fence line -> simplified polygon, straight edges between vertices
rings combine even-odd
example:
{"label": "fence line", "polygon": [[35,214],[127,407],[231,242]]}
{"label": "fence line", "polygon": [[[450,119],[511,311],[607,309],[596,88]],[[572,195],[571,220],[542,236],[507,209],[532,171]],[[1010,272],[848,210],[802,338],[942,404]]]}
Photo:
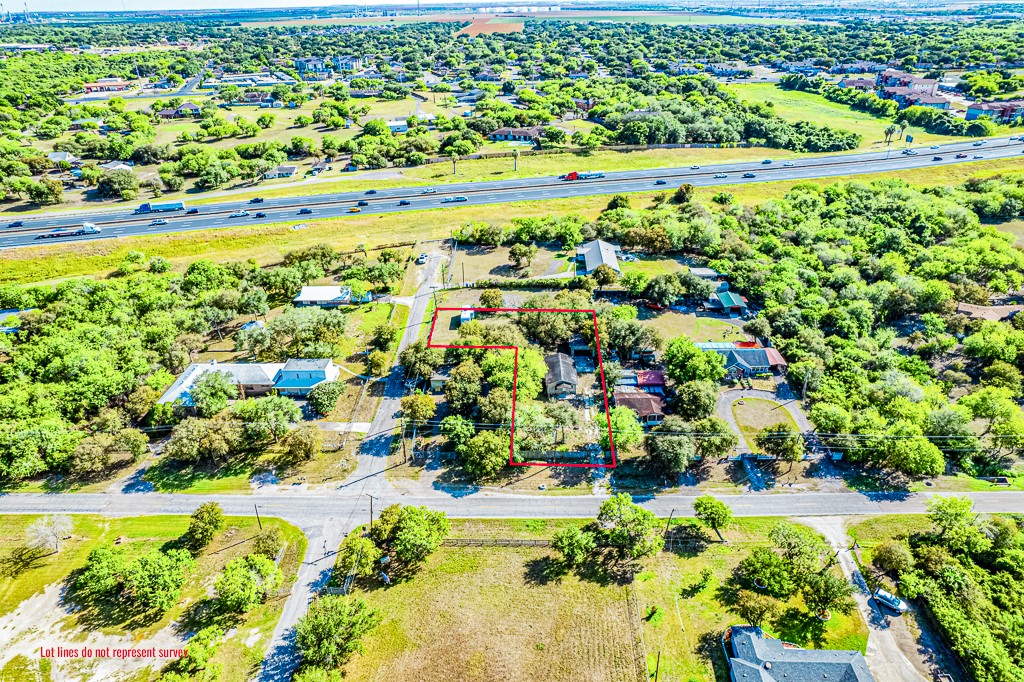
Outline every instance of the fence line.
{"label": "fence line", "polygon": [[630,625],[631,633],[631,640],[636,678],[638,682],[649,682],[649,674],[646,649],[641,618],[641,614],[632,585],[627,585],[625,589],[626,593],[627,619]]}
{"label": "fence line", "polygon": [[489,538],[485,539],[465,538],[449,538],[442,541],[442,546],[455,547],[551,547],[551,541],[542,539],[499,539]]}

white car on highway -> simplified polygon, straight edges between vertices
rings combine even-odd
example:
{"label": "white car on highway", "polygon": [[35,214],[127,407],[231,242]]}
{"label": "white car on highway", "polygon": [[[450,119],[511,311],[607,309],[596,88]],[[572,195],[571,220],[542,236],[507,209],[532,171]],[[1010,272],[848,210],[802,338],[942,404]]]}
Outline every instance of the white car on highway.
{"label": "white car on highway", "polygon": [[250,215],[248,211],[244,210],[240,210],[232,213],[228,216],[231,218],[246,217]]}
{"label": "white car on highway", "polygon": [[723,173],[716,173],[713,178],[720,179],[728,177],[727,174]]}
{"label": "white car on highway", "polygon": [[151,221],[150,226],[167,225],[169,222],[165,219],[155,219]]}
{"label": "white car on highway", "polygon": [[423,190],[422,190],[421,194],[436,194],[437,190],[434,188],[427,188]]}

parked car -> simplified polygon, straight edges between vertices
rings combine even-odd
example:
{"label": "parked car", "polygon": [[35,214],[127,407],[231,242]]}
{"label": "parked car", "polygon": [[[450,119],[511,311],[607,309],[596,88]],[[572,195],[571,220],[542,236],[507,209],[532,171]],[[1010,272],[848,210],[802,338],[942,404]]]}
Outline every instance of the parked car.
{"label": "parked car", "polygon": [[902,599],[881,588],[874,590],[873,596],[876,602],[902,615],[908,610],[908,606]]}
{"label": "parked car", "polygon": [[254,198],[250,199],[249,203],[252,204],[259,204],[264,203],[264,199],[259,197]]}
{"label": "parked car", "polygon": [[357,206],[364,207],[369,205],[367,201],[363,200],[361,200],[357,202]]}
{"label": "parked car", "polygon": [[655,185],[666,185],[667,183],[667,181],[663,179],[660,179],[655,182]]}
{"label": "parked car", "polygon": [[257,212],[254,217],[257,218],[266,218],[267,214],[264,212]]}
{"label": "parked car", "polygon": [[151,221],[150,226],[167,225],[169,222],[165,219],[155,219]]}
{"label": "parked car", "polygon": [[751,172],[746,172],[748,173],[744,173],[742,177],[745,178],[755,178],[756,176],[755,174]]}
{"label": "parked car", "polygon": [[8,226],[10,228],[15,228],[24,226],[24,225],[23,221],[18,220],[20,221],[15,221],[11,222]]}
{"label": "parked car", "polygon": [[199,213],[199,209],[197,208],[192,208],[186,211],[187,216],[188,215],[194,215]]}
{"label": "parked car", "polygon": [[399,206],[407,206],[411,205],[409,200],[400,200],[398,203]]}
{"label": "parked car", "polygon": [[428,259],[428,255],[426,253],[422,253],[417,257],[416,262],[416,264],[421,265],[425,264],[426,263]]}
{"label": "parked car", "polygon": [[234,212],[229,215],[230,218],[245,217],[249,216],[249,211],[244,210]]}

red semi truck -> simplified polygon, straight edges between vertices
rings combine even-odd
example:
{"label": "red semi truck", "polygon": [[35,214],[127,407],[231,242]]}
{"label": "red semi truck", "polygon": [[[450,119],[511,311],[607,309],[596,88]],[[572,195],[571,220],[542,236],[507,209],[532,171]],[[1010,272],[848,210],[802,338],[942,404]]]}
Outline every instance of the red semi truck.
{"label": "red semi truck", "polygon": [[560,179],[567,181],[583,180],[601,178],[605,177],[604,172],[598,171],[588,171],[584,172],[578,171],[573,171],[560,177]]}

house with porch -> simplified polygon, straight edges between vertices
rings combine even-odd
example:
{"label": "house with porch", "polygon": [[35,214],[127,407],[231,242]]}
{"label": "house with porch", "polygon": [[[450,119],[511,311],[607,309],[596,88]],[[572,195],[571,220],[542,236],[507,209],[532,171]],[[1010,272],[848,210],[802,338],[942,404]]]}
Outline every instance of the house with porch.
{"label": "house with porch", "polygon": [[702,350],[720,354],[725,359],[726,378],[731,379],[769,374],[777,372],[784,372],[788,364],[776,348],[751,347],[749,343],[708,342],[694,344]]}
{"label": "house with porch", "polygon": [[621,273],[618,257],[622,252],[619,246],[601,240],[594,240],[581,245],[577,250],[577,261],[583,264],[583,275],[589,275],[602,265],[606,265],[617,273]]}
{"label": "house with porch", "polygon": [[645,425],[655,425],[664,421],[666,404],[664,399],[660,396],[636,390],[621,389],[613,392],[613,401],[615,406],[627,407],[635,412],[639,421]]}
{"label": "house with porch", "polygon": [[548,369],[544,379],[545,389],[548,398],[558,400],[576,396],[578,384],[578,373],[573,358],[563,353],[555,353],[545,357],[545,363]]}
{"label": "house with porch", "polygon": [[[299,293],[293,298],[293,305],[297,307],[306,307],[315,306],[323,308],[339,307],[345,305],[353,304],[353,294],[350,286],[332,286],[303,286]],[[372,300],[372,295],[368,293],[356,299],[357,303]]]}
{"label": "house with porch", "polygon": [[332,359],[289,359],[279,370],[275,376],[274,387],[278,394],[283,396],[304,397],[317,385],[324,382],[335,381],[340,377],[340,369],[334,363]]}

